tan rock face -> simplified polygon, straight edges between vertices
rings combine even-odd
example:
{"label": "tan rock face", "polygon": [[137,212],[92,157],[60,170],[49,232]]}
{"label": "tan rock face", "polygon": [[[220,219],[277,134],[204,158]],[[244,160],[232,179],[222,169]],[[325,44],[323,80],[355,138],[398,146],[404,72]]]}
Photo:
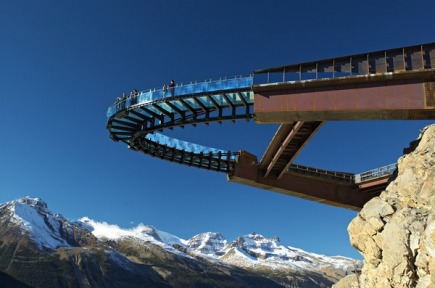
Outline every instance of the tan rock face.
{"label": "tan rock face", "polygon": [[416,149],[398,160],[398,175],[380,196],[374,198],[367,203],[356,218],[352,220],[348,228],[351,243],[364,257],[364,265],[361,275],[342,280],[332,287],[343,287],[345,281],[347,287],[378,288],[388,287],[403,288],[415,287],[420,288],[435,288],[435,124],[425,128],[420,135]]}

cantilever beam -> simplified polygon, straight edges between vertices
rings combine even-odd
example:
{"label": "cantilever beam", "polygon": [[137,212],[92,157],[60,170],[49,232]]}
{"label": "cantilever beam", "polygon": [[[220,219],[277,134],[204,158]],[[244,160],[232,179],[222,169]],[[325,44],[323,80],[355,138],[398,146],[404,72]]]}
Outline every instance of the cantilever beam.
{"label": "cantilever beam", "polygon": [[368,183],[362,185],[358,185],[352,182],[336,181],[330,179],[295,173],[287,172],[279,179],[270,177],[266,178],[258,165],[256,156],[244,151],[240,151],[237,163],[235,165],[233,173],[227,176],[228,181],[276,192],[309,200],[356,211],[360,211],[364,204],[382,191],[387,185],[389,175],[383,179],[375,181],[372,185]]}

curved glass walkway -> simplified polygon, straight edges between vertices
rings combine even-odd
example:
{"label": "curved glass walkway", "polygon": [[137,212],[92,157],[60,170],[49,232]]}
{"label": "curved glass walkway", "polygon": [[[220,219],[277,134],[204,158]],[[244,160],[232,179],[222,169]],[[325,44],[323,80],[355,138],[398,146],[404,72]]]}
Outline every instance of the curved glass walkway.
{"label": "curved glass walkway", "polygon": [[113,140],[125,142],[131,149],[143,152],[152,156],[179,163],[222,172],[229,172],[232,168],[233,164],[236,159],[237,153],[220,149],[204,146],[169,137],[159,133],[165,129],[171,129],[188,125],[207,124],[213,122],[233,121],[243,119],[251,119],[253,115],[253,94],[251,90],[252,78],[249,76],[180,85],[166,90],[160,89],[154,89],[140,92],[134,96],[119,100],[112,105],[107,111],[108,123],[107,127]]}
{"label": "curved glass walkway", "polygon": [[[252,84],[252,76],[247,77],[233,78],[201,82],[190,83],[190,84],[176,86],[172,89],[168,87],[166,91],[162,89],[152,89],[139,92],[137,96],[126,98],[117,103],[116,102],[107,110],[107,117],[110,118],[118,112],[126,108],[130,108],[134,105],[140,104],[141,105],[159,100],[164,100],[168,97],[192,95],[205,95],[214,94],[214,92],[231,92],[231,91],[243,89],[243,90],[250,89]],[[209,104],[206,96],[202,97],[202,101]],[[216,99],[220,97],[214,96],[214,98],[222,103],[222,99]]]}

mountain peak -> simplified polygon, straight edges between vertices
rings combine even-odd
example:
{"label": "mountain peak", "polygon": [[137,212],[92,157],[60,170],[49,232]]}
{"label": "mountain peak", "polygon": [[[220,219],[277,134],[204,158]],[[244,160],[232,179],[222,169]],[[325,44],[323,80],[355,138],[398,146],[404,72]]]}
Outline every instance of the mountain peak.
{"label": "mountain peak", "polygon": [[252,232],[246,236],[242,236],[240,237],[244,237],[257,241],[273,242],[279,244],[280,240],[279,237],[275,236],[271,237],[272,238],[267,238],[260,234],[255,233],[257,232]]}
{"label": "mountain peak", "polygon": [[38,198],[32,198],[28,196],[25,197],[11,202],[12,203],[18,203],[27,205],[30,207],[35,208],[42,209],[46,210],[48,206],[47,205],[42,199]]}
{"label": "mountain peak", "polygon": [[12,201],[0,206],[0,214],[3,217],[7,217],[11,222],[16,224],[26,233],[33,239],[40,249],[44,248],[53,249],[57,248],[57,247],[70,246],[62,237],[60,230],[64,223],[69,223],[60,215],[51,213],[48,209],[47,204],[39,198],[24,197],[20,199]]}
{"label": "mountain peak", "polygon": [[192,250],[208,255],[218,255],[220,250],[221,250],[227,245],[227,241],[222,234],[215,232],[207,232],[205,233],[197,234],[188,240],[187,244]]}

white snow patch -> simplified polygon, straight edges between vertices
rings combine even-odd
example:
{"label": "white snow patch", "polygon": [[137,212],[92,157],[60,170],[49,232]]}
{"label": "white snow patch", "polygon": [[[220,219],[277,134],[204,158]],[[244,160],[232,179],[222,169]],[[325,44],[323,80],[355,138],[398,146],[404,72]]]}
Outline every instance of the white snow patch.
{"label": "white snow patch", "polygon": [[92,232],[92,234],[98,238],[105,238],[111,240],[116,240],[127,237],[137,238],[138,239],[149,242],[152,242],[159,245],[164,244],[169,245],[176,244],[184,246],[186,241],[171,234],[163,231],[160,231],[151,226],[147,226],[143,224],[140,224],[135,227],[128,229],[123,229],[117,225],[109,224],[105,222],[98,222],[91,219],[87,217],[84,217],[78,220],[85,224]]}
{"label": "white snow patch", "polygon": [[51,228],[47,224],[45,221],[44,216],[37,212],[34,208],[24,204],[16,202],[13,207],[12,210],[14,213],[13,217],[17,220],[21,222],[25,229],[30,232],[32,239],[41,247],[45,247],[54,249],[58,247],[65,247],[70,246],[62,238],[59,234],[60,223],[50,215],[47,215],[47,221]]}
{"label": "white snow patch", "polygon": [[170,245],[175,244],[182,245],[180,246],[185,246],[187,242],[187,240],[182,239],[169,233],[163,231],[157,230],[156,231],[156,232],[159,236],[161,240],[165,243]]}

